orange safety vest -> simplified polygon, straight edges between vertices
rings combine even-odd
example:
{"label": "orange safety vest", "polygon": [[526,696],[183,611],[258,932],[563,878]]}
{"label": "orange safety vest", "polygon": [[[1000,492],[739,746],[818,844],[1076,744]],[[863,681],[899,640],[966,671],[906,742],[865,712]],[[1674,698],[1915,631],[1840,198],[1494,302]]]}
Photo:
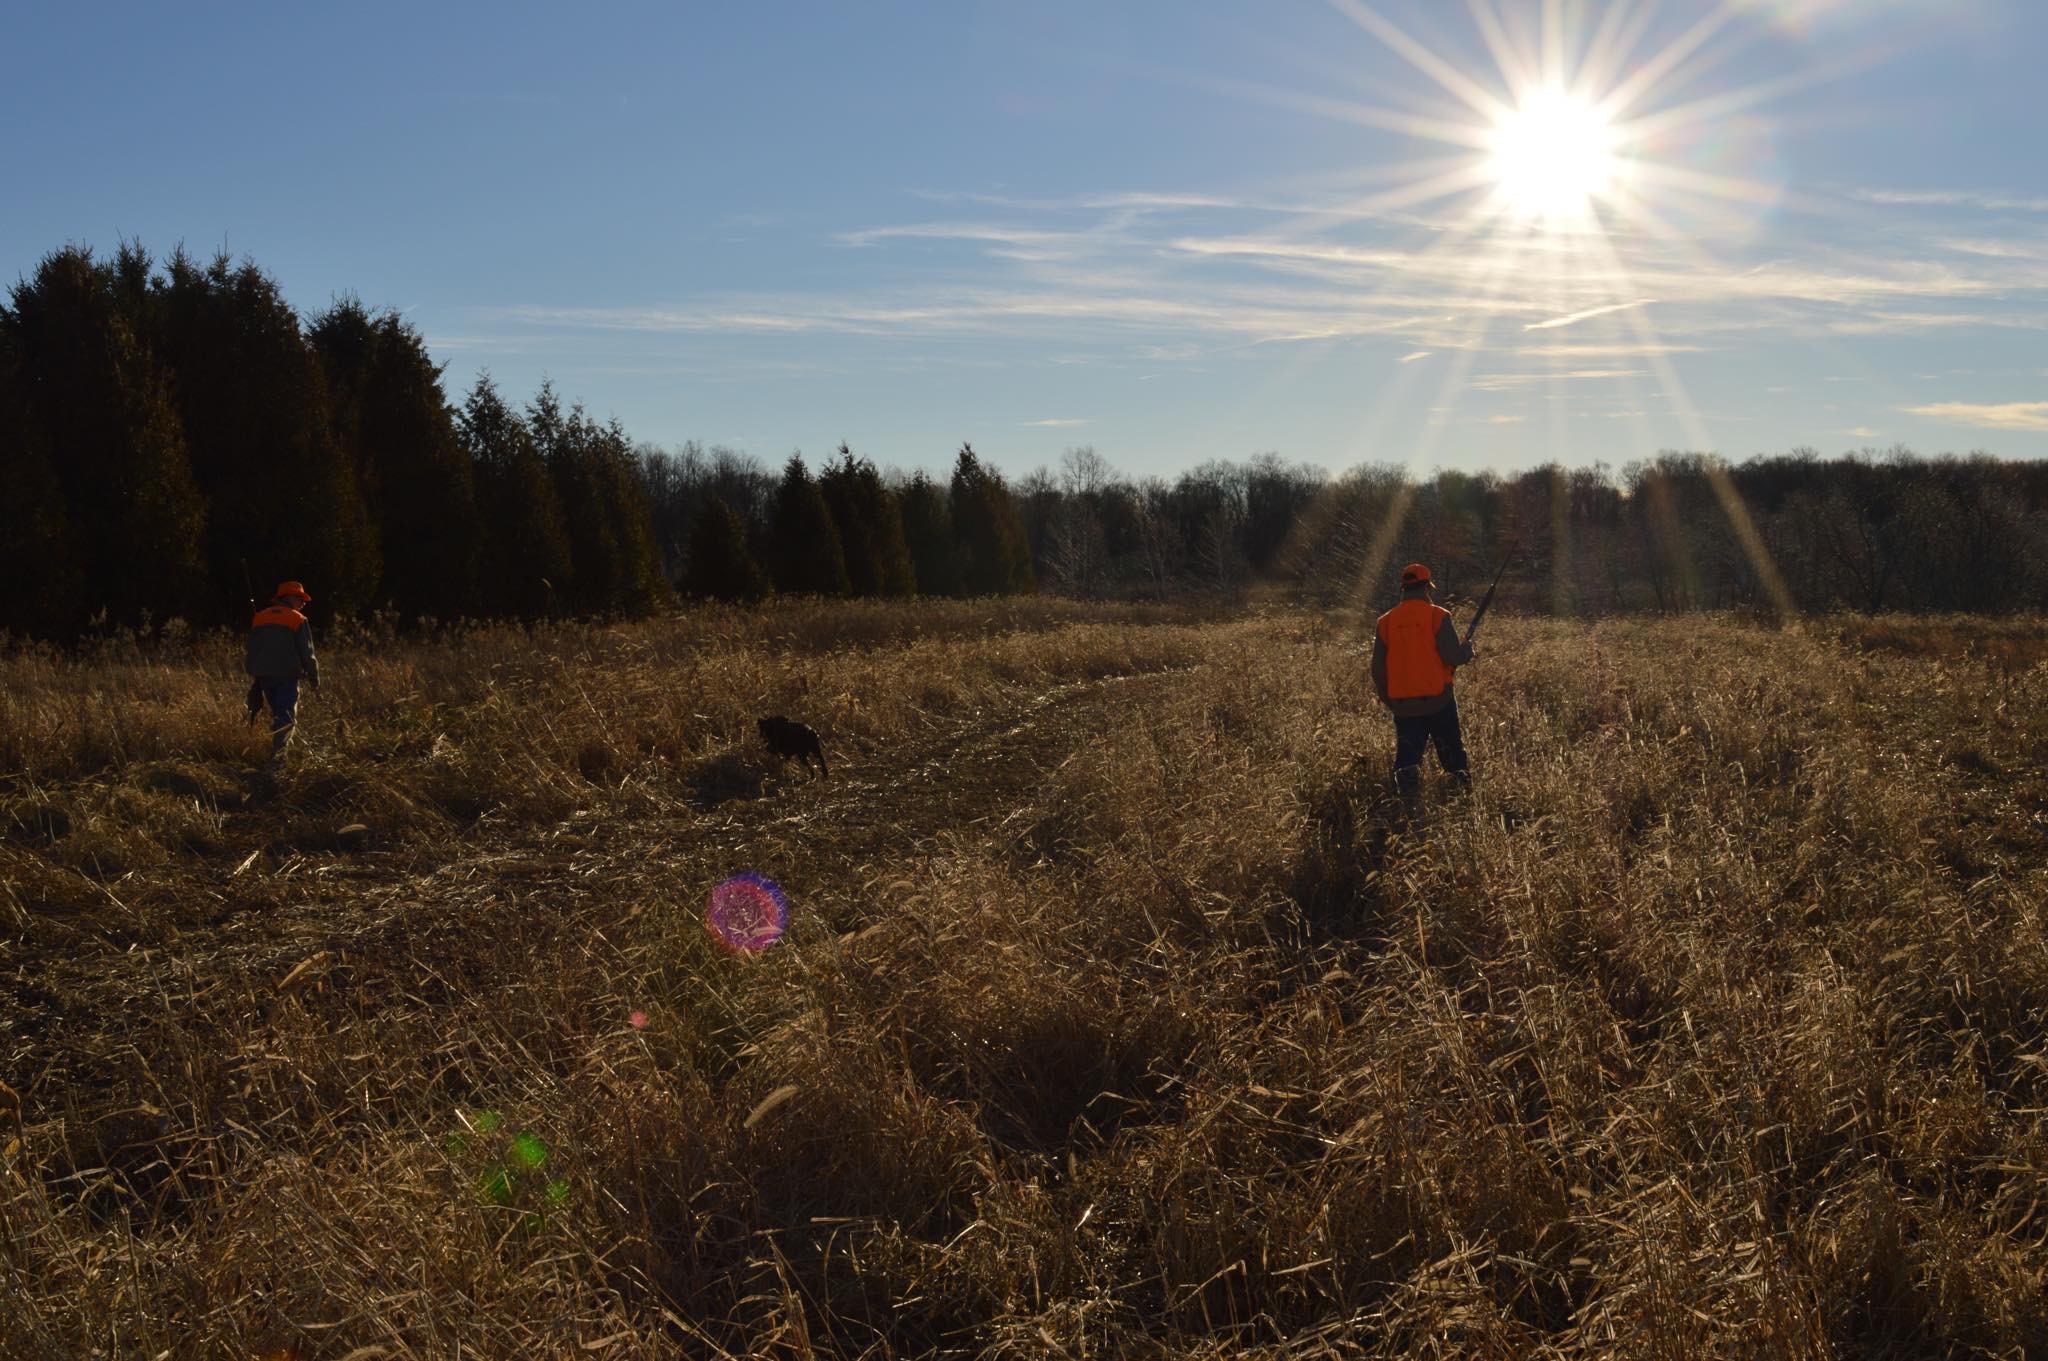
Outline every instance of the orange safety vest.
{"label": "orange safety vest", "polygon": [[295,633],[307,623],[306,617],[298,611],[286,606],[272,604],[256,612],[252,619],[251,630],[268,625],[280,626]]}
{"label": "orange safety vest", "polygon": [[1378,636],[1385,649],[1386,676],[1390,700],[1428,698],[1442,694],[1454,679],[1454,669],[1442,661],[1436,643],[1441,624],[1450,612],[1423,599],[1409,599],[1380,616],[1377,622]]}

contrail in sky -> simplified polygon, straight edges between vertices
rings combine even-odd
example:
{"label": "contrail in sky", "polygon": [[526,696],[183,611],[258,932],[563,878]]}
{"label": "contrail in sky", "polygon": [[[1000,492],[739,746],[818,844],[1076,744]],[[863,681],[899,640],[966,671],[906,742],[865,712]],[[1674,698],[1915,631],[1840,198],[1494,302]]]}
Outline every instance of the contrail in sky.
{"label": "contrail in sky", "polygon": [[1634,308],[1649,304],[1657,300],[1648,297],[1600,307],[1524,326],[1525,331],[1531,331],[1564,327],[1590,318]]}

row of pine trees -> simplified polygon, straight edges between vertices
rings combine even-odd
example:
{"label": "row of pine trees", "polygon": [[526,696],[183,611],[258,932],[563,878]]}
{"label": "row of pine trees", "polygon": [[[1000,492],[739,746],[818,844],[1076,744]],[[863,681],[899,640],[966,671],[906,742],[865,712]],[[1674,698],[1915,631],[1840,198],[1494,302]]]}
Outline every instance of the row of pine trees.
{"label": "row of pine trees", "polygon": [[[726,600],[758,600],[772,591],[830,596],[992,595],[1030,593],[1036,588],[1032,557],[1011,493],[1000,474],[984,465],[969,444],[958,453],[949,486],[942,487],[921,471],[892,489],[872,460],[857,457],[842,443],[835,458],[814,478],[800,455],[790,456],[760,522],[750,525],[727,499],[715,494],[702,498],[682,543],[680,585],[691,597]],[[651,474],[664,456],[648,455]]]}
{"label": "row of pine trees", "polygon": [[0,632],[69,639],[94,627],[179,618],[206,624],[233,621],[282,578],[303,579],[327,614],[390,611],[402,619],[647,614],[684,595],[745,601],[775,591],[878,595],[1007,593],[1033,588],[1030,555],[1004,480],[963,446],[949,488],[920,476],[896,488],[846,449],[815,478],[792,456],[768,518],[751,524],[720,498],[705,498],[684,535],[657,536],[647,480],[661,459],[546,386],[522,409],[508,402],[486,374],[453,406],[422,338],[400,315],[345,298],[304,319],[256,264],[220,255],[202,263],[179,249],[160,263],[132,242],[108,259],[74,246],[48,254],[0,307],[0,581]]}

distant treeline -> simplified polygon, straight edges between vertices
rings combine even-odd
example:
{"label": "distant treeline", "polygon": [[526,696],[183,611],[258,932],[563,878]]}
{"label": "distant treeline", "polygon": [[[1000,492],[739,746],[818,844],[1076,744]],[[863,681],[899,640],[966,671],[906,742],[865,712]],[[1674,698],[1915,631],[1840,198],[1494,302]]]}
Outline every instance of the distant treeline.
{"label": "distant treeline", "polygon": [[[1069,449],[1057,472],[1040,469],[1010,487],[1035,579],[1046,592],[1087,597],[1234,596],[1257,584],[1326,604],[1386,602],[1401,563],[1423,559],[1453,591],[1477,592],[1511,548],[1515,559],[1502,596],[1525,610],[1570,614],[1733,608],[1884,611],[2048,609],[2048,463],[2002,461],[1983,455],[1922,459],[1901,448],[1827,459],[1808,449],[1731,465],[1709,455],[1667,452],[1621,469],[1546,466],[1515,474],[1440,472],[1422,479],[1399,464],[1369,464],[1337,476],[1266,453],[1243,462],[1211,461],[1169,480],[1125,478],[1090,448]],[[750,539],[771,535],[778,518],[776,479],[743,453],[691,444],[673,452],[642,450],[645,481],[663,545],[689,544],[687,527],[709,502],[734,509]],[[958,578],[930,575],[920,559],[919,582]]]}
{"label": "distant treeline", "polygon": [[1262,574],[1325,602],[1385,600],[1400,562],[1422,559],[1452,588],[1476,593],[1510,547],[1516,552],[1503,595],[1523,609],[1563,614],[1739,608],[1786,610],[2008,610],[2048,608],[2048,463],[1999,461],[1986,455],[1924,459],[1897,448],[1831,459],[1805,449],[1731,465],[1711,455],[1666,452],[1621,469],[1541,467],[1510,476],[1445,472],[1418,481],[1398,466],[1375,464],[1328,480],[1266,460],[1195,471],[1232,535],[1213,531],[1202,565],[1222,582]]}
{"label": "distant treeline", "polygon": [[1509,590],[1523,607],[1569,613],[1745,606],[1867,610],[2048,608],[2048,465],[1888,453],[1829,459],[1805,450],[1730,466],[1711,456],[1667,453],[1621,470],[1546,467],[1510,476],[1441,472],[1424,481],[1392,462],[1334,475],[1271,455],[1202,464],[1174,479],[1129,480],[1086,447],[1012,485],[963,444],[948,480],[884,471],[843,444],[815,473],[796,455],[776,472],[740,451],[642,444],[544,387],[520,409],[483,377],[453,406],[421,336],[399,316],[344,299],[304,319],[254,263],[174,254],[160,263],[131,243],[106,260],[76,246],[49,254],[0,307],[0,612],[0,631],[59,638],[147,619],[223,623],[285,576],[304,580],[330,615],[386,610],[404,620],[646,614],[680,597],[747,600],[779,591],[831,595],[990,595],[1045,590],[1090,597],[1233,595],[1259,581],[1325,603],[1383,600],[1391,566],[1420,557],[1454,587],[1472,587],[1510,545],[1519,545]]}

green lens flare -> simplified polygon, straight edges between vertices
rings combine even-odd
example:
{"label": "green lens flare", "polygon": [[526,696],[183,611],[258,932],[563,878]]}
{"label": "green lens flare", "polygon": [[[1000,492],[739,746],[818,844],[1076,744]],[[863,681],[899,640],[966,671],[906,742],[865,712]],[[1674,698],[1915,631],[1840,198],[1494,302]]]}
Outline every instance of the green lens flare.
{"label": "green lens flare", "polygon": [[479,1109],[460,1112],[465,1130],[445,1134],[440,1145],[451,1161],[468,1165],[474,1190],[482,1205],[522,1209],[522,1227],[528,1232],[538,1231],[545,1217],[542,1209],[532,1208],[538,1203],[551,1210],[566,1205],[571,1196],[570,1180],[560,1177],[541,1180],[551,1152],[545,1141],[532,1130],[506,1131],[504,1116],[496,1110]]}
{"label": "green lens flare", "polygon": [[511,1173],[506,1168],[490,1168],[479,1176],[477,1186],[479,1197],[487,1203],[503,1206],[510,1203],[513,1192],[513,1181]]}
{"label": "green lens flare", "polygon": [[545,1164],[548,1155],[546,1147],[542,1140],[530,1132],[523,1131],[513,1137],[508,1148],[507,1159],[511,1166],[521,1172],[535,1171]]}

